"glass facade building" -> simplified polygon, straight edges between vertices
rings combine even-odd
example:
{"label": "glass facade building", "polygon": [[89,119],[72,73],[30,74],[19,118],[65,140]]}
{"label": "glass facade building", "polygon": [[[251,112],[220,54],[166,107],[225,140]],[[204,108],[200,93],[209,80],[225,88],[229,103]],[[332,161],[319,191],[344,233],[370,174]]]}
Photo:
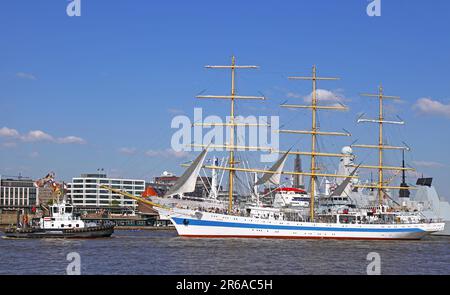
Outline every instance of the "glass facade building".
{"label": "glass facade building", "polygon": [[0,208],[7,209],[11,209],[28,207],[32,207],[38,205],[38,193],[36,188],[32,179],[21,177],[10,177],[2,178],[0,175]]}
{"label": "glass facade building", "polygon": [[145,180],[108,178],[106,174],[81,174],[81,176],[73,178],[71,183],[68,184],[68,195],[71,199],[73,204],[78,207],[114,207],[114,206],[132,209],[134,211],[137,207],[137,203],[136,201],[113,192],[100,188],[100,185],[104,185],[127,192],[136,196],[141,196],[145,189]]}

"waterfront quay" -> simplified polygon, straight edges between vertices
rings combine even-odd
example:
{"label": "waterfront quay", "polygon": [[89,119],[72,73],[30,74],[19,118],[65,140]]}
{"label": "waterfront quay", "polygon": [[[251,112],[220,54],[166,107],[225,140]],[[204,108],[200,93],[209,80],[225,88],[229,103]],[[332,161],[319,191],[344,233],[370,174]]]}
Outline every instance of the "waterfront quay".
{"label": "waterfront quay", "polygon": [[[107,191],[100,188],[101,183],[141,197],[146,187],[146,181],[138,179],[131,179],[109,178],[105,173],[87,173],[72,179],[71,183],[67,183],[67,201],[74,205],[74,214],[87,223],[110,224],[115,224],[116,229],[148,229],[159,230],[164,229],[169,230],[173,229],[169,220],[161,220],[158,213],[149,205],[127,198],[122,195]],[[39,223],[40,218],[50,215],[49,208],[57,199],[51,188],[45,187],[36,187],[36,180],[18,175],[20,176],[0,176],[0,227],[5,228],[24,224],[35,225]]]}

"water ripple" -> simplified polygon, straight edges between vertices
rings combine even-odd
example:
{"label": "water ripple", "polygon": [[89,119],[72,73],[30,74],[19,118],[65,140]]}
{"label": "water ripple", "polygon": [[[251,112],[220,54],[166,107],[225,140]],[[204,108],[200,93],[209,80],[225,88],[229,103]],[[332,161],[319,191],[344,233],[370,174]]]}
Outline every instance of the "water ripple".
{"label": "water ripple", "polygon": [[22,240],[0,239],[0,274],[64,274],[68,263],[65,256],[71,252],[78,252],[81,256],[81,274],[365,274],[368,263],[366,257],[369,252],[378,252],[381,256],[381,274],[450,274],[450,237],[430,237],[420,241],[345,241],[323,240],[281,240],[259,239],[193,239],[178,237],[174,231],[116,231],[112,238],[91,240]]}

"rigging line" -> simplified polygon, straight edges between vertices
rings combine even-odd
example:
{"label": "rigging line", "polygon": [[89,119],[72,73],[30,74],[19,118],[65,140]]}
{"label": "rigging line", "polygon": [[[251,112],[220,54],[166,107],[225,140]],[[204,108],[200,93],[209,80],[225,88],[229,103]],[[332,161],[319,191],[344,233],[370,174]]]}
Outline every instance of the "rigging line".
{"label": "rigging line", "polygon": [[204,183],[203,176],[202,178],[200,174],[200,179],[204,187],[208,194],[208,197],[210,193],[207,187],[206,186],[205,181]]}
{"label": "rigging line", "polygon": [[[222,187],[223,179],[224,176],[226,171],[224,169],[221,173],[221,175],[218,186],[218,190]],[[220,167],[226,167],[226,163],[230,162],[228,161],[228,157],[222,157],[220,164]]]}
{"label": "rigging line", "polygon": [[[330,158],[326,157],[319,159],[319,163],[322,163],[324,166],[326,161],[327,165],[327,167],[331,167],[335,169],[336,171],[338,168],[338,166],[334,160]],[[326,148],[325,140],[321,137],[316,137],[318,142],[319,151],[322,150],[323,152],[327,152],[330,150]],[[336,146],[333,142],[331,145]]]}
{"label": "rigging line", "polygon": [[[205,175],[207,181],[207,185],[208,184],[210,188],[212,187],[211,182],[210,183],[209,178],[207,174],[205,169],[202,167],[202,170]],[[206,191],[207,190],[209,196],[209,194],[210,193],[207,187],[205,186]]]}
{"label": "rigging line", "polygon": [[[282,128],[286,126],[290,126],[290,125],[294,120],[298,120],[299,116],[298,112],[301,112],[301,110],[294,109],[296,110],[286,110],[289,112],[293,113],[292,116],[281,125],[280,124],[280,128]],[[280,109],[279,111],[279,118],[280,116]],[[306,115],[309,117],[309,114]],[[282,107],[278,108],[281,109],[281,108]]]}
{"label": "rigging line", "polygon": [[[397,139],[395,141],[396,143],[400,142],[400,143],[404,144],[404,135],[405,133],[400,131],[400,126],[393,126],[394,128],[392,128],[391,127],[392,133],[392,137],[391,134],[387,135],[389,138],[393,138]],[[401,154],[397,153],[395,153],[396,157],[395,156],[396,163],[399,163],[401,160]],[[396,128],[394,127],[398,127],[399,128]],[[403,128],[405,128],[404,125]],[[393,143],[395,142],[393,141],[392,141]]]}
{"label": "rigging line", "polygon": [[[236,178],[238,182],[241,186],[242,191],[246,193],[251,192],[251,190],[249,186],[248,187],[249,183],[244,183],[244,182],[241,178],[240,176],[236,175]],[[244,164],[243,164],[244,166],[246,165]]]}
{"label": "rigging line", "polygon": [[[245,134],[238,134],[237,132],[235,133],[237,136],[237,142],[239,146],[239,141],[244,146],[246,145],[245,138]],[[242,158],[246,159],[247,153],[241,153],[240,151],[236,150],[236,153],[240,160],[241,159],[242,161]],[[244,161],[243,164],[245,165]],[[245,129],[244,132],[246,131]]]}
{"label": "rigging line", "polygon": [[202,90],[195,95],[198,96],[203,94],[209,89],[206,88]]}
{"label": "rigging line", "polygon": [[367,159],[375,152],[371,150],[369,151],[370,150],[366,150],[364,154],[363,152],[363,158],[358,162],[363,163],[367,163]]}
{"label": "rigging line", "polygon": [[[244,169],[249,168],[247,164],[246,166],[246,161],[244,160],[243,159],[242,164]],[[248,180],[248,172],[243,172],[243,174],[245,175],[247,182]]]}
{"label": "rigging line", "polygon": [[[249,172],[245,172],[244,175],[245,175],[246,185],[248,190],[250,190],[250,192],[251,194],[251,190],[250,189],[251,189],[250,185],[251,187],[250,179],[249,181],[248,176]],[[250,167],[248,163],[248,161],[244,161],[243,163],[244,167],[246,166],[245,163],[247,163],[247,168],[251,168]]]}
{"label": "rigging line", "polygon": [[280,185],[274,187],[276,188],[272,189],[269,184],[268,189],[269,189],[268,193],[262,195],[261,197],[263,198],[267,196],[272,194],[272,193],[278,189],[283,187],[283,185],[280,184]]}
{"label": "rigging line", "polygon": [[[319,151],[324,151],[324,140],[319,137],[316,137],[317,144],[318,150]],[[319,167],[326,166],[326,163],[329,163],[330,158],[329,160],[326,156],[324,159],[317,159],[317,163],[319,164]]]}
{"label": "rigging line", "polygon": [[[247,179],[248,185],[249,185],[252,192],[253,192],[254,187],[255,183],[255,179],[254,177],[250,177],[249,179],[249,173],[245,174],[247,175]],[[247,160],[247,164],[248,168],[250,168],[250,164]],[[255,172],[256,176],[258,176],[258,173]],[[253,176],[252,174],[251,176]]]}
{"label": "rigging line", "polygon": [[[244,146],[246,143],[246,139],[247,129],[248,129],[250,135],[250,128],[252,127],[247,127],[249,128],[242,128],[244,129],[244,133],[242,135],[242,133],[240,134],[236,132],[234,133],[237,135],[238,143],[240,139]],[[243,159],[249,161],[248,155],[250,154],[248,153],[239,153],[239,156],[245,158]],[[239,113],[240,108],[238,105],[236,108],[237,113],[238,111]],[[254,151],[253,155],[254,154],[256,153],[261,154],[257,151]],[[251,150],[250,152],[252,152]]]}
{"label": "rigging line", "polygon": [[[242,193],[243,184],[243,182],[237,173],[235,176],[235,180],[238,184],[238,185],[242,186],[240,187],[241,189],[240,193],[241,191]],[[237,191],[239,192],[239,187]]]}

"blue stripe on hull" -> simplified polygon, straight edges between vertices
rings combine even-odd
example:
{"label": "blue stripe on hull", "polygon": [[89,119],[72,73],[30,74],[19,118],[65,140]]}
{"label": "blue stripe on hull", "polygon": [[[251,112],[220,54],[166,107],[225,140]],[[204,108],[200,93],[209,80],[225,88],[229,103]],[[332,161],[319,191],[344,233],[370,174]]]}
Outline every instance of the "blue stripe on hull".
{"label": "blue stripe on hull", "polygon": [[281,225],[259,224],[228,222],[215,221],[192,219],[173,217],[174,222],[179,225],[183,225],[186,219],[188,221],[188,225],[203,226],[227,227],[240,228],[270,229],[281,230],[292,230],[315,231],[330,231],[353,232],[423,232],[423,230],[419,228],[353,228],[319,227],[297,226]]}

